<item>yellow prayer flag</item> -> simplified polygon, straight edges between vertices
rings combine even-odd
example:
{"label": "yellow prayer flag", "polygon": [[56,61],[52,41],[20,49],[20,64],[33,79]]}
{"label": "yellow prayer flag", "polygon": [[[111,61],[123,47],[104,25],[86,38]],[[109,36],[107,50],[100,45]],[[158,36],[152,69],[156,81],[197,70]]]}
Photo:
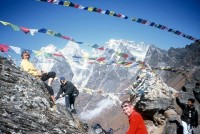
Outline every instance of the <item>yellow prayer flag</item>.
{"label": "yellow prayer flag", "polygon": [[64,4],[64,6],[69,6],[70,4],[70,2],[69,1],[65,1]]}
{"label": "yellow prayer flag", "polygon": [[94,8],[92,7],[88,7],[88,11],[93,11]]}
{"label": "yellow prayer flag", "polygon": [[10,23],[8,22],[0,21],[3,25],[10,25]]}
{"label": "yellow prayer flag", "polygon": [[113,11],[110,11],[109,15],[112,16],[115,14]]}
{"label": "yellow prayer flag", "polygon": [[39,56],[43,54],[43,52],[42,51],[38,51],[32,50],[35,54],[37,56]]}

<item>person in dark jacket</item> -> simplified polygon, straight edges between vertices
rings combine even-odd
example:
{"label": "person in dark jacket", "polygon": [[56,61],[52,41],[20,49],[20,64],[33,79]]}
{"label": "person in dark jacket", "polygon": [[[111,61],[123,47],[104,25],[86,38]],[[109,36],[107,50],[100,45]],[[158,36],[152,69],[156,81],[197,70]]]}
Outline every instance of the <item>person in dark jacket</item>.
{"label": "person in dark jacket", "polygon": [[77,97],[79,93],[79,92],[75,86],[74,85],[74,84],[69,81],[67,81],[64,77],[60,77],[60,89],[56,97],[56,100],[60,98],[65,97],[65,104],[67,109],[71,110],[71,112],[76,114],[76,111],[74,105],[76,96]]}
{"label": "person in dark jacket", "polygon": [[183,129],[183,134],[193,134],[193,127],[198,127],[198,113],[194,106],[195,100],[193,98],[189,98],[187,104],[181,103],[178,97],[180,95],[176,94],[175,95],[177,104],[179,105],[183,112],[182,113],[181,117]]}
{"label": "person in dark jacket", "polygon": [[194,87],[193,91],[195,98],[198,102],[200,105],[200,83],[196,83],[195,85],[195,89]]}

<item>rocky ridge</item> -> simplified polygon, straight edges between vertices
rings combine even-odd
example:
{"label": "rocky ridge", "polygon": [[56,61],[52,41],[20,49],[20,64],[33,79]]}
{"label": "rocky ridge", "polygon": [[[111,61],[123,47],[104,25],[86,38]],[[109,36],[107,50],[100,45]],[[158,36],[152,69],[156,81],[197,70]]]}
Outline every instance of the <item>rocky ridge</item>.
{"label": "rocky ridge", "polygon": [[58,111],[52,111],[51,106],[52,105],[48,94],[46,90],[42,81],[35,78],[29,75],[21,70],[12,63],[13,62],[6,59],[7,58],[0,57],[0,117],[0,133],[16,133],[20,134],[27,133],[52,133],[81,134],[86,133],[87,128],[85,130],[82,122],[75,116],[70,114],[70,112],[67,112],[63,106],[58,104]]}

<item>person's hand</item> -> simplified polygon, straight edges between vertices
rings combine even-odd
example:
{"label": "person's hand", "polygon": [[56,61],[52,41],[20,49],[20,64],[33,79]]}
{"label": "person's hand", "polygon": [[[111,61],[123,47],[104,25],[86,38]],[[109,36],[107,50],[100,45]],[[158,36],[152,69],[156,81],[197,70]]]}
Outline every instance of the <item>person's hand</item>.
{"label": "person's hand", "polygon": [[77,97],[79,95],[77,94],[73,94],[74,97]]}
{"label": "person's hand", "polygon": [[179,97],[179,93],[178,92],[174,93],[173,97],[174,96],[175,97]]}
{"label": "person's hand", "polygon": [[70,95],[63,94],[62,97],[66,97]]}
{"label": "person's hand", "polygon": [[41,73],[47,75],[49,73],[46,71],[41,71]]}

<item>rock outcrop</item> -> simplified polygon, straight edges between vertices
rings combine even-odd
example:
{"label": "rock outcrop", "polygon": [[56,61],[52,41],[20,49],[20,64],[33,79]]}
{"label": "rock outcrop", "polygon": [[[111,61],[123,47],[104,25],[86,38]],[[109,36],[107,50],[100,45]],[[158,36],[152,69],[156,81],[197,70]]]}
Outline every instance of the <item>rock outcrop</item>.
{"label": "rock outcrop", "polygon": [[86,129],[84,129],[84,126],[78,118],[65,110],[65,108],[61,105],[57,105],[57,111],[52,111],[50,97],[42,81],[34,77],[29,75],[21,70],[12,63],[13,62],[6,59],[7,58],[0,57],[0,133],[16,133],[20,134],[25,133],[32,133],[37,134],[44,133],[54,133],[79,134],[86,133]]}
{"label": "rock outcrop", "polygon": [[[180,100],[185,103],[187,103],[187,99],[191,98],[195,98],[193,93],[192,90],[195,86],[195,82],[200,82],[200,49],[200,44],[199,42],[195,42],[190,45],[188,45],[184,48],[171,48],[167,51],[156,48],[151,46],[147,54],[145,61],[150,66],[153,68],[157,68],[158,67],[162,69],[158,70],[157,71],[157,72],[163,79],[166,84],[171,87],[175,89],[179,92],[180,96]],[[170,133],[175,134],[181,131],[180,120],[180,115],[182,112],[178,106],[176,104],[175,100],[173,99],[172,98],[170,106],[168,110],[164,111],[163,116],[164,114],[166,119],[165,121],[164,128],[162,131],[163,134],[167,134]],[[194,133],[196,134],[200,133],[200,127],[194,129]],[[195,106],[199,113],[200,113],[199,108],[199,104],[196,100]],[[168,112],[170,111],[175,111],[173,112]]]}

